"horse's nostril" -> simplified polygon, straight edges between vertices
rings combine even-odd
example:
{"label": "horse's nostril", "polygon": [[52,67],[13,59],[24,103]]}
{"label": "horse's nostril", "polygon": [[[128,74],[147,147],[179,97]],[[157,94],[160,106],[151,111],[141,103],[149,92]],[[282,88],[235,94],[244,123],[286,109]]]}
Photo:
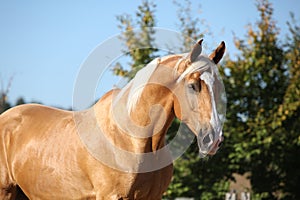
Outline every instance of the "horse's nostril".
{"label": "horse's nostril", "polygon": [[222,141],[221,140],[218,144],[218,148],[219,147],[222,145]]}
{"label": "horse's nostril", "polygon": [[207,144],[211,142],[211,139],[209,135],[210,134],[206,135],[203,139],[203,144]]}

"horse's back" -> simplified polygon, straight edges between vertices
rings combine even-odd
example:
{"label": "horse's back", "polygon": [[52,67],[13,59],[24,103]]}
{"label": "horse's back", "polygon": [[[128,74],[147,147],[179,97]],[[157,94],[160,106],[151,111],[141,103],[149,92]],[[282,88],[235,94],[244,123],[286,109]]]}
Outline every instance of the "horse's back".
{"label": "horse's back", "polygon": [[[33,104],[29,104],[15,107],[7,111],[0,116],[0,171],[1,178],[0,185],[8,182],[8,185],[19,185],[25,193],[33,194],[32,199],[36,193],[38,196],[41,190],[46,194],[55,191],[63,193],[62,188],[74,189],[72,192],[76,197],[76,192],[81,192],[74,188],[79,188],[67,178],[72,176],[73,180],[79,179],[83,179],[80,169],[81,166],[77,165],[79,155],[82,151],[81,145],[76,134],[76,127],[73,118],[73,112],[61,110],[40,105]],[[91,187],[87,182],[87,189]],[[54,182],[59,184],[53,185]]]}
{"label": "horse's back", "polygon": [[44,141],[48,138],[54,137],[63,136],[62,130],[68,126],[73,126],[72,112],[65,111],[37,104],[26,104],[19,106],[15,107],[7,111],[0,115],[0,137],[2,145],[7,149],[18,151],[23,145],[32,144],[35,140],[37,143],[39,139]]}

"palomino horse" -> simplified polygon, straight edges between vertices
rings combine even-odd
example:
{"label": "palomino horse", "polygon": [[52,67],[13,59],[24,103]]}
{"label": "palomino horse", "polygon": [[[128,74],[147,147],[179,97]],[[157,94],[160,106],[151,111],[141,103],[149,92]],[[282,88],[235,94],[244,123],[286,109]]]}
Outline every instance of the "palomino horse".
{"label": "palomino horse", "polygon": [[216,96],[225,99],[214,89],[217,84],[221,84],[218,78],[216,65],[223,56],[225,49],[224,41],[209,57],[201,55],[202,45],[201,39],[188,54],[166,56],[160,59],[155,59],[138,73],[133,80],[122,89],[114,89],[103,96],[94,106],[87,110],[75,112],[59,110],[54,108],[32,104],[17,106],[7,111],[0,116],[0,199],[17,199],[20,188],[29,199],[98,199],[161,199],[171,180],[173,168],[172,161],[165,143],[165,135],[171,123],[175,116],[181,120],[197,137],[201,156],[215,154],[222,139],[222,120],[219,115]]}

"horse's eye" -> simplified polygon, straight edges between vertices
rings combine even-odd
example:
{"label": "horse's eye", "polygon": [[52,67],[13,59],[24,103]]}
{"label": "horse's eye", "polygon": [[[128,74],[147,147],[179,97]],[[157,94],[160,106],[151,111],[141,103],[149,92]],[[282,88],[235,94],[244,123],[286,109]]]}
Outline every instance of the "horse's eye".
{"label": "horse's eye", "polygon": [[198,83],[189,83],[188,86],[188,88],[194,91],[195,92],[200,92],[201,90],[201,85]]}

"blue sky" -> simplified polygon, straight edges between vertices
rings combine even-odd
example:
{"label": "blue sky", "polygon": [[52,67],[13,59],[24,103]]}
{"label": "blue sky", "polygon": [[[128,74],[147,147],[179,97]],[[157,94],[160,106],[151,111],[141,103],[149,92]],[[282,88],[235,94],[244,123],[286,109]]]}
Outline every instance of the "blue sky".
{"label": "blue sky", "polygon": [[[91,51],[98,45],[109,38],[120,33],[116,16],[126,13],[131,14],[135,12],[141,1],[98,1],[94,0],[80,1],[61,1],[57,0],[49,1],[35,1],[31,0],[23,1],[8,1],[0,0],[0,89],[6,88],[10,77],[14,76],[8,97],[10,102],[15,103],[17,98],[23,97],[26,102],[37,101],[47,105],[70,108],[72,104],[72,97],[75,83],[80,67]],[[254,0],[243,1],[239,0],[202,0],[193,2],[194,8],[193,15],[199,15],[200,20],[204,18],[214,36],[206,36],[208,52],[223,39],[226,43],[228,52],[232,57],[236,53],[233,44],[233,33],[242,38],[246,32],[246,25],[255,22],[259,17],[256,11]],[[300,16],[296,13],[300,7],[300,0],[274,0],[274,17],[278,24],[283,40],[287,30],[286,22],[290,19],[289,12],[293,10],[298,20]],[[177,31],[176,8],[171,0],[155,1],[157,5],[156,12],[157,26]],[[96,99],[100,97],[104,92],[109,90],[118,79],[112,76],[108,71],[97,89]],[[201,6],[199,14],[199,3]]]}

